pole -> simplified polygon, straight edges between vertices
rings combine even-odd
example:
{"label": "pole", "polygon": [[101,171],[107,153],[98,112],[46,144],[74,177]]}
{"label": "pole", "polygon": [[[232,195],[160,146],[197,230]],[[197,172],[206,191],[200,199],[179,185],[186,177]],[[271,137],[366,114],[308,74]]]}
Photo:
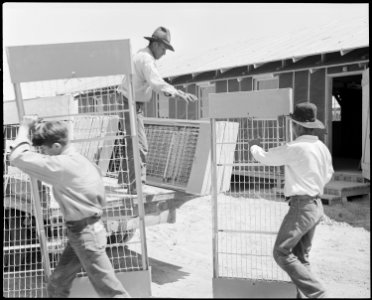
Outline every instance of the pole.
{"label": "pole", "polygon": [[[33,211],[36,222],[36,226],[39,237],[40,248],[42,253],[43,261],[45,276],[45,280],[47,281],[51,274],[49,255],[48,252],[45,232],[43,218],[43,214],[40,201],[40,196],[39,192],[38,183],[35,178],[30,177],[31,188],[31,192],[33,197]],[[19,83],[14,83],[13,86],[14,86],[15,96],[19,119],[20,123],[25,114],[25,110],[24,108],[22,95],[20,85]]]}
{"label": "pole", "polygon": [[213,278],[218,278],[218,240],[217,205],[218,200],[217,181],[217,171],[216,148],[216,122],[213,117],[211,120],[211,142],[210,140],[211,146],[211,178],[212,200],[212,238],[213,260]]}
{"label": "pole", "polygon": [[144,270],[148,270],[149,264],[148,260],[146,240],[145,223],[145,215],[143,197],[142,187],[140,159],[139,148],[139,144],[137,132],[137,124],[136,117],[135,102],[133,90],[133,83],[132,74],[129,74],[128,87],[128,95],[129,113],[131,129],[133,151],[133,155],[135,171],[135,176],[137,195],[139,219],[140,234],[142,238],[141,244],[142,256],[142,265]]}

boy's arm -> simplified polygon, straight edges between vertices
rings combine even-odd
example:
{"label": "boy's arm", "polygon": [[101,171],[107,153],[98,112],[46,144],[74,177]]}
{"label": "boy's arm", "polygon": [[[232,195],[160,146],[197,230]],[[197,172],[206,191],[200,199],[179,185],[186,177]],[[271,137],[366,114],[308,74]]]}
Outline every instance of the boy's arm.
{"label": "boy's arm", "polygon": [[32,115],[34,116],[24,116],[21,122],[20,121],[20,125],[16,139],[15,139],[13,144],[10,148],[11,150],[10,157],[10,161],[12,161],[17,158],[20,154],[26,151],[30,151],[31,147],[30,136],[30,128],[37,122],[38,118],[36,115]]}
{"label": "boy's arm", "polygon": [[31,151],[30,130],[38,120],[37,116],[24,116],[22,121],[16,138],[13,145],[11,147],[9,158],[11,165],[16,167],[23,171],[29,175],[46,182],[52,184],[60,180],[59,163],[57,158],[50,157]]}

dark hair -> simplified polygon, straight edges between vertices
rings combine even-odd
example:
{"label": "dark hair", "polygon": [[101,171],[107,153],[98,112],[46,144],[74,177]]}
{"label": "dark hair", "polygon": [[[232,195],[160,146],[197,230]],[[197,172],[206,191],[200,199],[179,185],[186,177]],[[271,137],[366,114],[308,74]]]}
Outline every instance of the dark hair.
{"label": "dark hair", "polygon": [[67,145],[69,139],[68,134],[68,128],[65,122],[59,121],[49,121],[44,123],[38,123],[32,132],[32,142],[33,146],[40,146],[45,145],[51,147],[55,143],[59,143],[63,146]]}

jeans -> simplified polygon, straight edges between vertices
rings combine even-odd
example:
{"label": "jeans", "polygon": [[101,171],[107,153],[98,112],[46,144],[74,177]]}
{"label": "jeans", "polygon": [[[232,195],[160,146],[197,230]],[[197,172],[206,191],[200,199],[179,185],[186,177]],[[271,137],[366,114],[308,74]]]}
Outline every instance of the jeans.
{"label": "jeans", "polygon": [[48,294],[50,298],[66,298],[69,296],[73,281],[76,275],[83,267],[86,272],[91,283],[97,293],[100,297],[113,298],[125,298],[130,297],[116,276],[112,265],[107,255],[106,250],[107,237],[103,222],[100,220],[94,223],[86,225],[80,232],[67,228],[67,232],[68,242],[66,247],[63,252],[59,262],[49,280],[47,288]]}
{"label": "jeans", "polygon": [[[132,191],[136,190],[134,161],[133,148],[131,133],[132,128],[131,128],[129,116],[129,112],[119,112],[120,124],[125,130],[127,135],[125,144],[127,153],[121,156],[121,170],[119,170],[118,183],[120,184],[125,183],[129,184]],[[148,150],[148,143],[145,130],[144,122],[143,103],[136,103],[137,134],[139,143],[140,160],[141,174],[141,182],[144,183],[146,182],[146,165]],[[120,105],[122,105],[123,109],[128,109],[129,107],[127,98],[119,94]],[[128,170],[128,178],[125,177],[125,172],[122,170]]]}
{"label": "jeans", "polygon": [[273,252],[274,258],[277,263],[283,270],[287,272],[289,276],[297,288],[297,297],[301,298],[304,296],[310,298],[321,298],[326,296],[326,292],[324,287],[311,271],[310,267],[309,256],[316,227],[322,219],[323,211],[322,200],[316,197],[302,196],[292,196],[289,203],[290,207],[288,212],[283,221],[278,233]]}

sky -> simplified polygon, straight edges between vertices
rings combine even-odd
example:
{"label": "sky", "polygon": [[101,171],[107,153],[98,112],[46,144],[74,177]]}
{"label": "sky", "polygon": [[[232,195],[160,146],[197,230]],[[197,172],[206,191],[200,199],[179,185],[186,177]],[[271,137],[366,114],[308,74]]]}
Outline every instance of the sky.
{"label": "sky", "polygon": [[170,59],[175,55],[189,55],[196,54],[201,51],[258,35],[277,35],[284,31],[300,30],[303,26],[315,26],[334,18],[344,18],[351,14],[368,15],[369,4],[301,3],[96,3],[3,3],[3,95],[6,100],[14,97],[7,67],[5,47],[9,46],[111,40],[120,39],[130,39],[133,52],[146,46],[148,42],[142,37],[151,35],[158,26],[166,26],[171,31],[171,42],[176,52],[169,52],[162,60]]}

